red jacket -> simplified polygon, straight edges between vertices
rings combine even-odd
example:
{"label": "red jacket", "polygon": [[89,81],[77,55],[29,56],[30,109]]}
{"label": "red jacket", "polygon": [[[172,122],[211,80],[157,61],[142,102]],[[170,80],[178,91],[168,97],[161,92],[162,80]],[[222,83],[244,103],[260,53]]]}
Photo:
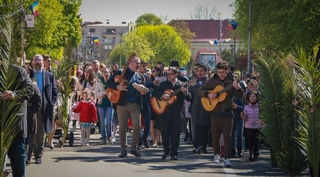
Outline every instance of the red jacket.
{"label": "red jacket", "polygon": [[76,113],[80,113],[80,117],[79,122],[94,122],[98,120],[97,116],[97,112],[95,104],[90,100],[91,101],[83,101],[79,102],[79,103],[75,109],[74,107],[74,112]]}

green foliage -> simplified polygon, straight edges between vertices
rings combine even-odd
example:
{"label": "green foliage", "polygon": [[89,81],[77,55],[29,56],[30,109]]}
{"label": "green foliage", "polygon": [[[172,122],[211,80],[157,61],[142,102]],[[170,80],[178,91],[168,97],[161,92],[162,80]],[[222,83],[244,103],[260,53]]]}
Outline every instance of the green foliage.
{"label": "green foliage", "polygon": [[320,102],[320,87],[319,83],[320,73],[319,71],[320,65],[315,56],[308,56],[304,50],[298,48],[293,54],[294,61],[296,62],[295,71],[296,77],[298,82],[297,86],[300,94],[299,104],[299,108],[298,110],[300,117],[301,126],[299,130],[300,135],[299,142],[303,148],[310,163],[310,165],[313,169],[313,176],[319,176],[320,154],[320,108],[319,110]]}
{"label": "green foliage", "polygon": [[17,72],[13,70],[13,67],[9,67],[10,54],[12,38],[12,24],[5,20],[0,22],[0,58],[1,62],[0,69],[0,85],[1,83],[0,92],[0,150],[0,173],[5,169],[3,169],[5,161],[5,155],[12,143],[14,138],[17,133],[17,129],[14,128],[18,121],[18,117],[14,114],[18,111],[18,104],[19,106],[18,100],[3,100],[2,93],[12,88],[14,83],[17,76]]}
{"label": "green foliage", "polygon": [[[81,19],[79,13],[79,8],[81,4],[81,0],[43,0],[39,2],[39,15],[35,19],[35,28],[31,29],[27,29],[25,35],[27,46],[26,48],[27,58],[32,58],[36,54],[50,54],[52,58],[57,59],[63,59],[64,46],[69,38],[71,40],[71,44],[74,48],[79,45],[81,41]],[[24,2],[26,10],[29,6],[35,1],[28,0]]]}
{"label": "green foliage", "polygon": [[190,58],[190,52],[187,45],[172,27],[168,25],[159,25],[155,26],[143,26],[138,28],[137,31],[137,35],[143,38],[147,39],[147,40],[150,44],[151,48],[154,52],[154,56],[149,60],[153,63],[155,63],[161,61],[167,65],[169,65],[170,61],[174,60],[178,60],[179,61],[181,66],[182,66],[189,62]]}
{"label": "green foliage", "polygon": [[[251,46],[253,50],[263,48],[283,51],[288,53],[295,45],[305,49],[310,52],[314,46],[318,46],[320,38],[319,27],[320,11],[319,0],[285,0],[281,1],[275,0],[269,0],[261,1],[251,0],[252,4],[251,10],[252,14],[251,21]],[[234,16],[239,25],[237,29],[237,34],[239,34],[239,39],[242,39],[244,43],[247,43],[248,36],[249,6],[248,0],[238,0],[234,2],[235,11]],[[300,35],[303,34],[303,37]]]}
{"label": "green foliage", "polygon": [[131,54],[132,52],[136,52],[138,57],[143,60],[146,61],[150,61],[150,58],[155,55],[151,48],[150,44],[147,40],[147,39],[139,37],[136,33],[137,32],[132,32],[127,35],[123,35],[122,40],[123,41],[121,45],[120,44],[115,47],[110,54],[111,63],[116,62],[120,63],[120,53],[121,55],[121,66],[125,65],[126,62],[128,58]]}
{"label": "green foliage", "polygon": [[256,64],[260,74],[260,90],[263,97],[261,105],[261,116],[266,126],[263,130],[264,137],[262,137],[268,145],[270,145],[271,149],[274,154],[271,154],[278,165],[283,168],[292,176],[298,175],[307,168],[308,164],[306,157],[303,152],[301,144],[297,140],[299,137],[299,130],[300,126],[299,117],[294,104],[292,104],[297,97],[297,91],[296,80],[292,74],[293,70],[292,65],[290,65],[288,58],[280,54],[272,52],[266,52],[253,61]]}
{"label": "green foliage", "polygon": [[136,27],[147,25],[159,25],[163,24],[162,19],[154,14],[152,13],[147,13],[145,14],[144,14],[138,17],[136,21],[135,20],[136,24]]}
{"label": "green foliage", "polygon": [[66,57],[59,63],[59,67],[57,67],[57,69],[54,74],[58,84],[57,85],[59,94],[58,103],[63,119],[64,139],[65,140],[66,140],[68,131],[68,118],[69,120],[68,113],[68,104],[69,96],[75,96],[70,94],[73,92],[71,84],[72,82],[70,71],[77,64],[76,60],[72,60],[68,57]]}
{"label": "green foliage", "polygon": [[155,64],[160,61],[164,62],[167,66],[173,60],[178,60],[181,66],[187,64],[190,60],[190,53],[187,45],[175,31],[171,26],[167,25],[160,25],[154,26],[151,25],[147,26],[141,26],[135,31],[123,36],[123,43],[116,46],[110,54],[111,62],[120,62],[120,52],[121,54],[121,62],[123,66],[126,60],[123,59],[129,57],[134,50],[140,58],[145,61],[149,61],[150,63]]}

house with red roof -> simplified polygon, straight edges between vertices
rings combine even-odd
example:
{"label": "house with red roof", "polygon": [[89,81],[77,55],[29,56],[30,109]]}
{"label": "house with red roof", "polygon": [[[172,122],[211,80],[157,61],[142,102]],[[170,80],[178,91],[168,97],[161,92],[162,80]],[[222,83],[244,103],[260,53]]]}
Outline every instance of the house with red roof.
{"label": "house with red roof", "polygon": [[[230,19],[221,20],[215,19],[212,20],[183,20],[187,25],[190,31],[194,34],[191,41],[191,45],[190,52],[191,50],[191,55],[195,63],[202,63],[208,65],[214,65],[222,60],[220,55],[223,50],[232,50],[235,45],[237,51],[239,42],[236,37],[230,29]],[[205,55],[207,53],[209,57],[202,58],[201,55]],[[172,20],[173,22],[179,20]],[[215,53],[215,56],[211,55]]]}

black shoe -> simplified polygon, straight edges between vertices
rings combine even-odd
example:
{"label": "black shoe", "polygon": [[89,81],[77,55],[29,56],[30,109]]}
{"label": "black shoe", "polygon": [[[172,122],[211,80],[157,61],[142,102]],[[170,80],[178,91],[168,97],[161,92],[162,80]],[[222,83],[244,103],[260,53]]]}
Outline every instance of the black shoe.
{"label": "black shoe", "polygon": [[254,160],[250,155],[249,160],[251,162],[255,161]]}
{"label": "black shoe", "polygon": [[160,158],[165,159],[166,159],[168,154],[167,153],[163,153],[162,157]]}
{"label": "black shoe", "polygon": [[254,161],[257,161],[257,157],[259,156],[254,156]]}
{"label": "black shoe", "polygon": [[184,139],[184,142],[187,142],[189,138],[189,135],[186,135]]}
{"label": "black shoe", "polygon": [[157,143],[158,147],[159,146],[163,144],[160,142]]}
{"label": "black shoe", "polygon": [[202,153],[207,154],[207,152],[206,148],[202,148],[201,151]]}
{"label": "black shoe", "polygon": [[127,156],[127,151],[122,151],[118,156],[118,157],[123,158]]}
{"label": "black shoe", "polygon": [[172,155],[174,156],[171,156],[171,160],[178,160],[177,156],[176,155]]}
{"label": "black shoe", "polygon": [[144,144],[145,148],[149,148],[149,145],[147,140],[142,140],[143,144]]}
{"label": "black shoe", "polygon": [[41,158],[36,158],[35,160],[35,164],[41,164],[42,162]]}
{"label": "black shoe", "polygon": [[199,148],[195,149],[194,147],[193,152],[194,153],[201,154],[201,149]]}
{"label": "black shoe", "polygon": [[130,153],[137,157],[140,157],[142,155],[136,150],[131,150]]}

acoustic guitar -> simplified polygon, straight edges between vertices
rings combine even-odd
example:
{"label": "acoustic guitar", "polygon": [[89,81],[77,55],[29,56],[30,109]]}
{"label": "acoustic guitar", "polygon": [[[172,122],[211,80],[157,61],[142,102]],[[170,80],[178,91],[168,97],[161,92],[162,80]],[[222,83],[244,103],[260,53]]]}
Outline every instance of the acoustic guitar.
{"label": "acoustic guitar", "polygon": [[[153,110],[156,114],[161,114],[165,112],[167,110],[168,106],[173,104],[176,103],[177,99],[176,95],[181,91],[181,87],[174,91],[170,89],[165,90],[164,93],[164,94],[168,94],[170,97],[170,99],[168,100],[160,99],[160,100],[154,97],[151,98],[150,101],[151,106]],[[192,86],[196,84],[196,79],[193,79],[183,84],[183,87],[188,87]]]}
{"label": "acoustic guitar", "polygon": [[216,111],[219,107],[219,103],[224,102],[228,95],[226,92],[228,90],[232,87],[233,87],[233,84],[229,84],[228,86],[224,88],[223,86],[219,85],[215,87],[216,88],[212,90],[208,90],[208,93],[214,93],[218,95],[215,98],[211,99],[207,97],[203,97],[201,98],[201,102],[203,106],[203,108],[207,111],[211,112],[212,111]]}
{"label": "acoustic guitar", "polygon": [[[117,104],[121,102],[124,97],[125,93],[125,91],[120,91],[117,89],[113,89],[109,87],[105,92],[105,94],[112,103]],[[116,75],[114,78],[114,82],[120,85],[122,85],[126,86],[128,83],[125,76],[124,75],[128,67],[130,62],[136,55],[136,54],[134,51],[130,56],[125,66],[120,75]]]}

